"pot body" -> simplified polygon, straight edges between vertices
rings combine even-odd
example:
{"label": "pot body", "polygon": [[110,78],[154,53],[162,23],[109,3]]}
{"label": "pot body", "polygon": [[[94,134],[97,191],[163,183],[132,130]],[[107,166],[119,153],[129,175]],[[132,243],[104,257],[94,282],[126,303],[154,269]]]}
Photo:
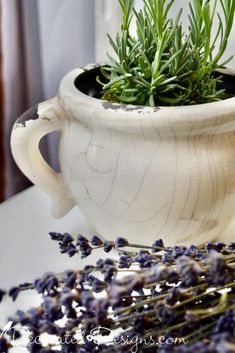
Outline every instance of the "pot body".
{"label": "pot body", "polygon": [[[128,106],[108,103],[88,96],[78,91],[74,84],[75,78],[79,75],[85,75],[83,71],[74,71],[67,75],[61,84],[58,96],[50,105],[56,105],[64,122],[61,131],[59,154],[64,190],[72,204],[78,204],[85,216],[99,233],[107,239],[114,239],[118,236],[125,236],[130,242],[149,244],[159,238],[163,238],[166,244],[197,244],[214,239],[218,234],[224,230],[235,213],[235,98],[219,102],[187,107],[153,108]],[[48,111],[48,102],[39,104],[39,111]],[[63,205],[63,197],[59,201]]]}

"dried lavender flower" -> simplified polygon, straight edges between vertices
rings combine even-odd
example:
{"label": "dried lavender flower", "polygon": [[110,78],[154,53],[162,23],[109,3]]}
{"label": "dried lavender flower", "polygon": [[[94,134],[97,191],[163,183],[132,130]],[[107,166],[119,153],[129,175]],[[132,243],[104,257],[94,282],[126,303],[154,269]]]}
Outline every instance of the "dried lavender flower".
{"label": "dried lavender flower", "polygon": [[[14,301],[22,291],[34,289],[41,297],[41,304],[26,311],[17,311],[14,317],[9,318],[13,325],[23,325],[37,341],[28,345],[29,352],[45,353],[66,352],[72,353],[101,352],[105,353],[128,352],[138,348],[138,352],[187,353],[194,352],[197,348],[200,352],[232,352],[234,347],[235,307],[235,249],[233,244],[211,243],[199,248],[195,246],[186,247],[176,246],[166,248],[161,240],[157,240],[152,246],[143,246],[129,243],[125,238],[120,237],[115,241],[105,241],[94,235],[91,240],[79,234],[76,239],[69,233],[50,232],[51,240],[57,241],[61,252],[70,256],[70,249],[74,249],[74,255],[82,257],[88,256],[98,249],[103,249],[104,253],[120,248],[120,256],[99,259],[95,264],[85,266],[81,269],[71,269],[58,274],[47,273],[37,279],[32,283],[28,282],[12,287],[8,293]],[[12,334],[5,335],[3,330],[0,340],[0,353],[9,351],[12,344]],[[64,342],[56,346],[44,344],[42,337],[46,333]],[[94,333],[101,327],[107,338],[107,343],[99,342],[100,336]],[[117,334],[117,340],[108,343],[110,332],[114,333],[121,328],[122,332]],[[163,336],[173,343],[159,344],[158,339]],[[6,291],[0,290],[1,300]],[[80,334],[79,339],[75,338],[78,330]],[[220,294],[223,288],[227,293]]]}

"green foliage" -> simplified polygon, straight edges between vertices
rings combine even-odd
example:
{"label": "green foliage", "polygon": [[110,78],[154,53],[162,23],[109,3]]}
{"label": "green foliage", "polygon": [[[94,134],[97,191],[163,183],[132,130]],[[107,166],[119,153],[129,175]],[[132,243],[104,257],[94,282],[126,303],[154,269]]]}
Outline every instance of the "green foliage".
{"label": "green foliage", "polygon": [[[108,64],[100,70],[108,83],[101,83],[105,92],[103,98],[112,101],[128,104],[153,106],[158,105],[184,105],[204,103],[223,99],[224,91],[217,88],[220,77],[214,77],[214,71],[225,66],[231,59],[231,57],[224,62],[220,62],[225,51],[233,23],[235,8],[235,0],[215,0],[212,5],[210,0],[189,0],[188,30],[183,33],[181,18],[182,8],[174,18],[169,16],[169,12],[175,0],[143,0],[143,9],[136,11],[132,4],[132,0],[118,0],[122,9],[123,16],[121,30],[117,35],[115,40],[109,36],[110,43],[116,54],[115,58],[108,55]],[[129,31],[132,18],[136,23],[136,32],[133,36]],[[218,24],[215,35],[212,35],[212,27],[217,17]],[[222,8],[221,15],[218,11],[218,5]]]}

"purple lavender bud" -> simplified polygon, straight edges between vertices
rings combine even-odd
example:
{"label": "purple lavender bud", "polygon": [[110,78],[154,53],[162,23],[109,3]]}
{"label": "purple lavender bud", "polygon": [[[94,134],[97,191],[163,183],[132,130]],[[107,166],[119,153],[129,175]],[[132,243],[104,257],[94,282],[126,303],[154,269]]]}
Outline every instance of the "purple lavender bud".
{"label": "purple lavender bud", "polygon": [[59,285],[59,283],[58,279],[55,274],[50,274],[48,275],[47,275],[45,280],[46,284],[46,288],[48,292],[51,291],[56,291],[56,289]]}
{"label": "purple lavender bud", "polygon": [[104,264],[110,266],[115,267],[115,261],[113,259],[107,258],[104,260]]}
{"label": "purple lavender bud", "polygon": [[128,244],[128,240],[122,237],[118,237],[115,242],[115,246],[118,248],[120,248],[128,246],[129,242]]}
{"label": "purple lavender bud", "polygon": [[135,332],[139,334],[144,333],[145,330],[148,330],[153,328],[154,326],[154,324],[152,320],[142,316],[140,317],[136,317],[138,318],[134,319],[133,326]]}
{"label": "purple lavender bud", "polygon": [[43,317],[44,311],[42,310],[38,310],[38,308],[32,308],[28,310],[28,313],[31,318],[31,320],[34,319],[32,320],[37,320],[41,319],[42,315]]}
{"label": "purple lavender bud", "polygon": [[166,252],[162,255],[162,260],[163,264],[173,264],[175,261],[174,257],[170,254],[170,253]]}
{"label": "purple lavender bud", "polygon": [[158,302],[156,305],[156,313],[157,315],[160,319],[162,323],[170,323],[172,322],[174,318],[174,314],[172,309],[168,305],[163,302]]}
{"label": "purple lavender bud", "polygon": [[4,290],[0,289],[0,304],[3,298],[6,293]]}
{"label": "purple lavender bud", "polygon": [[235,310],[229,310],[219,317],[213,329],[213,333],[216,334],[224,332],[226,333],[226,332],[230,333],[234,338],[235,336]]}
{"label": "purple lavender bud", "polygon": [[60,299],[60,303],[65,306],[65,307],[70,308],[72,307],[73,299],[73,295],[70,291],[66,291],[64,290],[61,294]]}
{"label": "purple lavender bud", "polygon": [[[73,341],[73,336],[71,335],[66,335],[66,340],[64,342],[66,343],[63,343],[61,353],[76,353],[78,352],[77,348],[77,344]],[[90,352],[92,352],[91,349]],[[63,340],[63,337],[62,338]]]}
{"label": "purple lavender bud", "polygon": [[49,234],[52,240],[58,241],[62,241],[63,237],[64,236],[60,233],[56,232],[49,232]]}
{"label": "purple lavender bud", "polygon": [[167,281],[171,284],[174,284],[172,283],[177,284],[179,281],[179,275],[177,271],[175,269],[169,268],[167,277]]}
{"label": "purple lavender bud", "polygon": [[140,250],[139,252],[139,256],[136,258],[136,262],[138,262],[141,269],[142,268],[146,268],[150,267],[156,262],[155,259],[148,251],[144,250]]}
{"label": "purple lavender bud", "polygon": [[205,274],[205,278],[206,282],[210,285],[223,285],[225,284],[233,281],[235,277],[235,273],[234,269],[227,264],[223,256],[219,253],[214,250],[211,250],[208,257],[206,261],[208,268]]}
{"label": "purple lavender bud", "polygon": [[224,248],[225,244],[221,242],[213,243],[208,242],[206,245],[206,250],[209,252],[213,250],[218,252],[222,252],[220,251]]}
{"label": "purple lavender bud", "polygon": [[164,248],[164,244],[162,239],[159,239],[155,241],[152,246],[153,247],[153,251],[156,252],[162,250]]}
{"label": "purple lavender bud", "polygon": [[206,256],[204,252],[203,254],[203,251],[199,249],[197,249],[196,252],[196,256],[195,257],[200,260],[204,260]]}
{"label": "purple lavender bud", "polygon": [[39,294],[44,292],[46,288],[46,283],[44,279],[36,279],[34,282],[34,287]]}
{"label": "purple lavender bud", "polygon": [[43,303],[43,307],[45,311],[48,316],[49,320],[53,322],[57,320],[62,319],[64,315],[63,314],[61,308],[62,307],[58,304],[56,299],[49,296],[45,297],[44,298]]}
{"label": "purple lavender bud", "polygon": [[172,253],[172,255],[175,259],[179,257],[180,256],[184,255],[185,251],[186,251],[186,247],[182,246],[174,246]]}
{"label": "purple lavender bud", "polygon": [[20,288],[18,287],[12,287],[9,291],[9,295],[12,299],[14,301],[16,300],[20,292]]}
{"label": "purple lavender bud", "polygon": [[168,271],[169,271],[167,266],[165,265],[160,264],[158,265],[154,265],[151,269],[146,275],[145,278],[145,282],[146,284],[150,284],[165,280],[169,279],[168,278]]}
{"label": "purple lavender bud", "polygon": [[192,245],[186,249],[184,253],[184,256],[195,257],[197,252],[197,247],[194,245]]}
{"label": "purple lavender bud", "polygon": [[[29,315],[23,311],[21,310],[17,310],[16,314],[17,318],[18,321],[23,325],[27,325],[29,321]],[[9,320],[12,321],[14,322],[14,320]]]}
{"label": "purple lavender bud", "polygon": [[217,249],[219,252],[223,250],[223,248],[227,245],[223,242],[216,242],[215,244]]}
{"label": "purple lavender bud", "polygon": [[187,286],[192,286],[197,284],[198,282],[199,277],[203,272],[201,267],[199,263],[187,256],[182,256],[177,259],[177,267],[183,283]]}
{"label": "purple lavender bud", "polygon": [[60,253],[63,254],[67,252],[68,246],[68,245],[63,243],[63,242],[60,241],[59,244]]}
{"label": "purple lavender bud", "polygon": [[39,352],[43,351],[43,346],[38,342],[34,342],[33,340],[33,343],[31,343],[28,345],[29,353],[41,353]]}
{"label": "purple lavender bud", "polygon": [[97,269],[102,270],[104,266],[104,260],[103,259],[99,259],[96,263],[96,265]]}
{"label": "purple lavender bud", "polygon": [[87,243],[81,243],[80,248],[81,254],[81,258],[85,258],[91,254],[92,252],[92,247]]}
{"label": "purple lavender bud", "polygon": [[173,305],[179,300],[180,296],[180,288],[176,287],[173,287],[173,288],[169,290],[169,293],[167,297],[165,298],[166,304],[171,305]]}
{"label": "purple lavender bud", "polygon": [[231,251],[235,251],[235,242],[231,242],[228,247],[229,250]]}
{"label": "purple lavender bud", "polygon": [[110,270],[106,270],[104,274],[104,280],[105,282],[109,283],[111,282],[113,278],[115,273],[113,269],[108,269]]}
{"label": "purple lavender bud", "polygon": [[94,235],[91,240],[91,244],[94,246],[102,246],[103,245],[103,241],[96,235]]}
{"label": "purple lavender bud", "polygon": [[223,271],[227,268],[227,264],[225,260],[222,255],[218,253],[215,251],[211,251],[209,257],[208,256],[207,262],[210,268],[213,272],[218,272],[216,273]]}
{"label": "purple lavender bud", "polygon": [[98,293],[103,291],[107,286],[106,286],[105,282],[102,281],[97,278],[95,278],[92,283],[92,288],[94,291],[94,292]]}
{"label": "purple lavender bud", "polygon": [[29,288],[30,287],[31,289],[32,283],[28,282],[25,282],[19,285],[19,287],[20,289],[25,290]]}
{"label": "purple lavender bud", "polygon": [[65,274],[65,280],[64,278],[65,284],[65,286],[71,289],[73,289],[75,287],[77,278],[77,273],[74,271],[67,271]]}
{"label": "purple lavender bud", "polygon": [[126,255],[121,255],[119,259],[118,267],[121,269],[124,268],[129,268],[131,264],[130,258]]}
{"label": "purple lavender bud", "polygon": [[0,353],[8,353],[9,347],[10,347],[7,341],[4,337],[0,337]]}
{"label": "purple lavender bud", "polygon": [[77,252],[77,251],[76,247],[72,244],[69,244],[67,248],[66,253],[67,253],[69,257],[73,257]]}
{"label": "purple lavender bud", "polygon": [[104,244],[104,250],[107,254],[109,252],[113,249],[114,245],[113,242],[107,241],[105,241]]}
{"label": "purple lavender bud", "polygon": [[86,251],[86,249],[91,248],[92,249],[89,244],[88,242],[80,242],[79,249],[81,251]]}
{"label": "purple lavender bud", "polygon": [[135,291],[139,292],[140,291],[143,289],[144,281],[144,280],[143,276],[139,275],[136,274],[136,275],[131,276],[129,281],[128,282],[126,286],[128,291],[130,292]]}
{"label": "purple lavender bud", "polygon": [[78,246],[82,243],[84,243],[82,242],[88,243],[88,239],[82,235],[80,233],[77,237],[76,247],[77,246]]}
{"label": "purple lavender bud", "polygon": [[68,244],[74,241],[74,239],[69,233],[65,233],[63,236],[62,240],[61,240],[64,244]]}
{"label": "purple lavender bud", "polygon": [[86,280],[88,283],[89,281],[92,286],[92,290],[96,293],[102,292],[106,287],[106,284],[102,281],[98,279],[98,278],[94,276],[89,274],[89,276],[88,274]]}
{"label": "purple lavender bud", "polygon": [[206,245],[206,249],[209,253],[210,250],[214,250],[214,244],[212,243],[207,243]]}
{"label": "purple lavender bud", "polygon": [[[92,302],[92,310],[94,310],[96,320],[101,324],[99,328],[98,329],[99,334],[103,336],[111,334],[109,330],[107,334],[107,331],[102,327],[104,326],[103,322],[106,322],[107,312],[107,311],[109,304],[108,304],[106,299],[97,299]],[[94,332],[94,335],[96,331],[97,333],[97,328]],[[106,326],[105,327],[106,329]]]}
{"label": "purple lavender bud", "polygon": [[94,299],[94,297],[92,293],[88,290],[83,290],[83,292],[81,294],[81,298],[82,304],[84,307],[89,309],[91,303]]}
{"label": "purple lavender bud", "polygon": [[206,244],[206,249],[209,253],[211,250],[215,250],[215,245],[213,243],[209,242]]}

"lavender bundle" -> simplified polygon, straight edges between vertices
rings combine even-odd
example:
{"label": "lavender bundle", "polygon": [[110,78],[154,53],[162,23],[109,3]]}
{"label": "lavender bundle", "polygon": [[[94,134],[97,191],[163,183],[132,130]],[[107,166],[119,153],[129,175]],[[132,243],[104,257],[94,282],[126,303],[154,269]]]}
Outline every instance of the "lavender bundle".
{"label": "lavender bundle", "polygon": [[[23,290],[36,290],[41,296],[41,304],[27,311],[17,311],[14,317],[8,318],[8,323],[0,333],[0,353],[6,353],[22,339],[22,329],[28,332],[27,350],[32,353],[79,353],[94,352],[113,353],[131,352],[188,353],[195,352],[228,353],[235,352],[235,244],[209,243],[200,247],[193,246],[187,247],[181,246],[165,247],[162,240],[157,240],[153,245],[148,247],[129,243],[126,239],[120,237],[115,242],[103,240],[96,236],[89,240],[80,234],[75,240],[69,233],[62,234],[53,232],[49,234],[52,239],[58,242],[61,253],[65,253],[70,257],[78,255],[83,258],[91,255],[98,249],[103,249],[105,253],[113,253],[112,249],[118,249],[120,255],[99,259],[95,265],[86,266],[81,270],[70,270],[60,274],[48,273],[31,283],[25,283],[10,289],[8,294],[14,301]],[[0,290],[0,300],[6,295],[6,291]]]}

